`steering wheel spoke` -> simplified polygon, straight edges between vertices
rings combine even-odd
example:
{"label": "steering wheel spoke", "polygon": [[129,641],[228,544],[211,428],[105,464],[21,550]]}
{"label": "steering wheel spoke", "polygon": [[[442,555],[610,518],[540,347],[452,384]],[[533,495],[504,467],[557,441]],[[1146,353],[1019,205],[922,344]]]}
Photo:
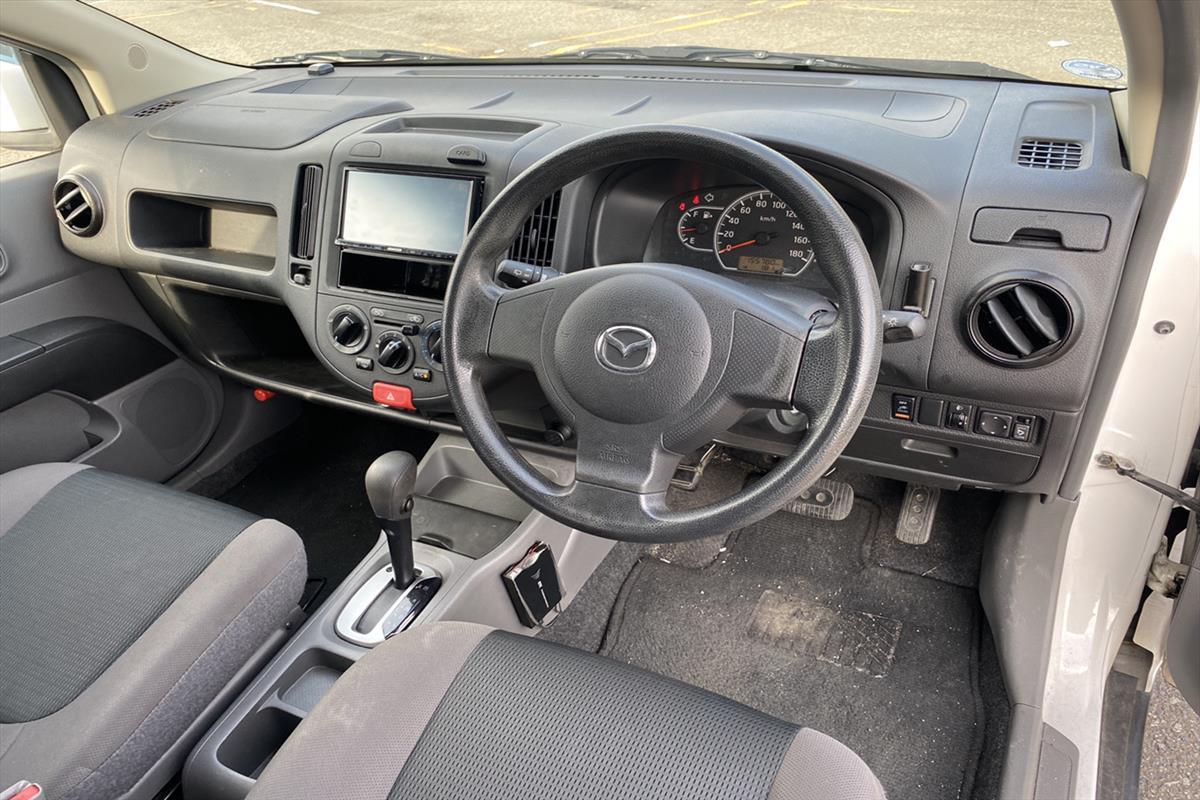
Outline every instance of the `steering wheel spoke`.
{"label": "steering wheel spoke", "polygon": [[814,327],[809,336],[799,368],[791,399],[792,407],[806,414],[812,426],[828,418],[837,401],[841,388],[845,384],[847,368],[846,360],[850,345],[847,331],[836,322],[832,325]]}
{"label": "steering wheel spoke", "polygon": [[536,369],[541,361],[543,331],[548,305],[553,294],[553,288],[545,285],[534,285],[527,288],[502,292],[496,296],[492,312],[486,352],[490,358],[502,362]]}
{"label": "steering wheel spoke", "polygon": [[576,448],[576,481],[603,486],[624,492],[652,494],[666,491],[682,456],[664,447],[658,434],[620,426],[593,423],[590,427],[580,431]]}
{"label": "steering wheel spoke", "polygon": [[793,392],[811,326],[807,319],[775,320],[770,321],[740,310],[735,313],[730,358],[723,381],[732,397],[749,408],[791,408]]}

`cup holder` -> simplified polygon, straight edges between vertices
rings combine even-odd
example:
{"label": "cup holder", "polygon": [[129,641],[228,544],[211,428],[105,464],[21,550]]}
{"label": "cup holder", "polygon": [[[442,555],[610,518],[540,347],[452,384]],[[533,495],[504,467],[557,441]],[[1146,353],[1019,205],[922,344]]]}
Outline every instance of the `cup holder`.
{"label": "cup holder", "polygon": [[251,780],[255,780],[302,721],[316,706],[337,680],[351,665],[351,660],[319,648],[312,648],[301,653],[279,679],[257,710],[243,718],[216,748],[216,758],[225,767]]}
{"label": "cup holder", "polygon": [[266,707],[247,718],[219,745],[217,752],[217,759],[228,768],[248,778],[256,779],[283,744],[301,722],[301,718],[278,707]]}

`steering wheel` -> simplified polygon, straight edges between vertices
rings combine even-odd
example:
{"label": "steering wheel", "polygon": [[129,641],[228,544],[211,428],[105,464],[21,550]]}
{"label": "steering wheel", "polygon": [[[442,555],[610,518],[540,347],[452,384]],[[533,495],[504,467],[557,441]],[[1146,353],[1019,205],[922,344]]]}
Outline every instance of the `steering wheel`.
{"label": "steering wheel", "polygon": [[[739,529],[774,512],[822,476],[845,447],[865,413],[878,372],[882,345],[880,294],[862,239],[840,206],[810,174],[777,151],[739,135],[691,126],[641,125],[593,134],[544,157],[507,186],[481,215],[466,240],[449,279],[443,326],[443,359],[450,398],[465,435],[494,474],[517,495],[544,514],[574,528],[613,539],[647,542],[682,541]],[[492,277],[525,220],[546,196],[580,177],[630,161],[657,158],[690,160],[725,167],[772,191],[804,220],[825,276],[837,297],[837,311],[814,301],[810,312],[720,275],[681,265],[634,263],[585,269],[511,291],[501,288]],[[753,408],[797,409],[807,415],[810,424],[795,451],[746,489],[708,507],[678,511],[666,507],[666,491],[682,456],[711,441]],[[555,411],[577,432],[576,475],[568,487],[553,483],[514,450],[490,413],[481,377],[496,361],[532,370]]]}

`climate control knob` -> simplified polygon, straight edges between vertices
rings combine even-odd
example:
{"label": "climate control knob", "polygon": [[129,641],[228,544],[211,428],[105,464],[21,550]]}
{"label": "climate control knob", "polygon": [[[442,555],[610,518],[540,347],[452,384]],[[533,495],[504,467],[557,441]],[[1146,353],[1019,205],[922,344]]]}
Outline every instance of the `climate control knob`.
{"label": "climate control knob", "polygon": [[376,344],[377,353],[376,360],[378,365],[384,370],[394,373],[402,373],[409,369],[412,365],[414,358],[413,348],[406,336],[398,331],[387,331],[380,336]]}
{"label": "climate control knob", "polygon": [[442,331],[442,322],[438,320],[427,326],[422,334],[421,343],[422,356],[429,365],[439,370],[443,370],[442,355],[443,344]]}
{"label": "climate control knob", "polygon": [[343,305],[332,310],[328,318],[329,333],[334,347],[347,354],[353,354],[361,351],[368,341],[369,327],[365,317],[355,306]]}

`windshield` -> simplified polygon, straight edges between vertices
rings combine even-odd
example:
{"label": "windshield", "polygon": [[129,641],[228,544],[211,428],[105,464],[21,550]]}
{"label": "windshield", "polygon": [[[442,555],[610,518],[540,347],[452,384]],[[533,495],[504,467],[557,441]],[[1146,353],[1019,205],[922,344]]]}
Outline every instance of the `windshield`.
{"label": "windshield", "polygon": [[[92,5],[204,56],[248,66],[276,59],[300,63],[316,60],[409,61],[424,59],[436,62],[472,59],[533,61],[542,59],[602,61],[632,59],[684,60],[725,66],[758,65],[800,68],[994,75],[1099,86],[1121,86],[1124,80],[1124,48],[1109,0],[695,0],[475,0],[210,0],[85,0]],[[806,63],[782,56],[797,53],[844,60]],[[701,48],[724,48],[724,53],[701,52]]]}

